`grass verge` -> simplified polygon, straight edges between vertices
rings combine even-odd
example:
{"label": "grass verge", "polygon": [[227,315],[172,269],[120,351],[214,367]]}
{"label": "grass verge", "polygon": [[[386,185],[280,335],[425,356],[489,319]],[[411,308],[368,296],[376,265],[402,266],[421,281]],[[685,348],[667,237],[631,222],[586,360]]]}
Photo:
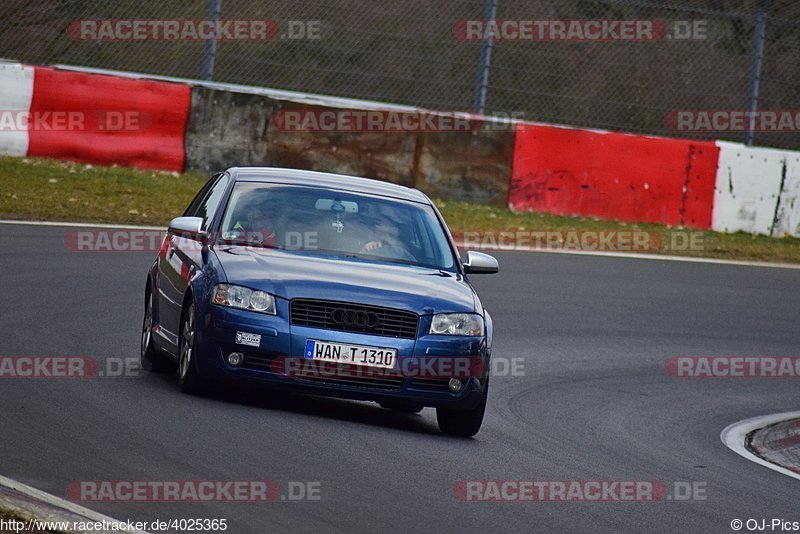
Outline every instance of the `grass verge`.
{"label": "grass verge", "polygon": [[[34,520],[33,516],[24,516],[10,510],[0,508],[0,520],[8,526],[10,522],[20,522],[28,524]],[[34,528],[25,528],[21,530],[7,528],[1,531],[2,532],[21,534],[62,534],[62,531],[56,530],[46,530]]]}
{"label": "grass verge", "polygon": [[[13,219],[117,223],[147,225],[163,225],[182,212],[207,178],[196,171],[183,174],[138,170],[119,167],[101,167],[44,159],[0,157],[0,218]],[[453,232],[513,232],[518,240],[520,235],[530,237],[529,232],[582,232],[641,232],[659,236],[664,246],[646,252],[755,261],[800,263],[800,239],[788,237],[778,239],[741,233],[689,232],[700,246],[680,248],[686,241],[685,232],[654,224],[631,224],[580,217],[564,217],[532,212],[517,213],[503,208],[438,200],[438,205]],[[490,235],[482,234],[480,242],[491,244],[495,239]]]}

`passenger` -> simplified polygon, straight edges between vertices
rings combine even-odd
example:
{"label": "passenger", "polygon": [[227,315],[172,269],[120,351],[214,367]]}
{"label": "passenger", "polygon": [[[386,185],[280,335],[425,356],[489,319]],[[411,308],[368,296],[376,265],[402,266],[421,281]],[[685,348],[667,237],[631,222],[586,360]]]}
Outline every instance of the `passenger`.
{"label": "passenger", "polygon": [[268,205],[259,205],[251,204],[245,208],[242,219],[238,220],[232,230],[243,232],[247,242],[263,246],[272,247],[276,247],[278,243],[277,235],[274,222],[267,212],[270,211]]}

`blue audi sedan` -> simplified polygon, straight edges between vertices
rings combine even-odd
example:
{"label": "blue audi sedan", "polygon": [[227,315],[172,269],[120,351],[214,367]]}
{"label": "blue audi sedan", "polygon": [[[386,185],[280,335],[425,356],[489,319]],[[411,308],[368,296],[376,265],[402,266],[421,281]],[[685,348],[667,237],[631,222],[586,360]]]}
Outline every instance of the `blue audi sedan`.
{"label": "blue audi sedan", "polygon": [[472,250],[463,261],[444,220],[430,199],[418,190],[375,180],[333,174],[278,168],[233,168],[211,177],[181,216],[172,220],[165,239],[146,279],[141,347],[142,367],[155,372],[176,372],[181,390],[196,395],[215,383],[248,382],[306,393],[377,402],[385,408],[414,414],[426,407],[435,407],[439,428],[446,434],[470,437],[481,428],[487,401],[492,340],[492,320],[469,281],[471,274],[498,272],[495,258]]}

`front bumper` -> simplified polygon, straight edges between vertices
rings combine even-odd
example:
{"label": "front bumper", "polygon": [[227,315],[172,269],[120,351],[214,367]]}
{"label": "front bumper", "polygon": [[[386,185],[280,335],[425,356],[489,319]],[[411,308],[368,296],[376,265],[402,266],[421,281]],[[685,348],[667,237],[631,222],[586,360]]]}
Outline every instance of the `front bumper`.
{"label": "front bumper", "polygon": [[[239,381],[262,384],[307,393],[360,400],[381,401],[406,401],[434,407],[471,408],[480,402],[486,381],[485,376],[488,362],[485,337],[420,335],[415,339],[404,339],[291,325],[288,320],[288,302],[278,300],[276,316],[211,305],[199,324],[195,357],[199,373],[205,378],[216,381]],[[315,361],[304,359],[305,343],[309,339],[376,347],[397,349],[397,361],[393,372],[353,366],[330,365],[319,367]],[[259,347],[237,344],[237,332],[260,335]],[[228,364],[224,357],[231,352],[244,353],[244,363],[235,367]],[[457,394],[448,389],[448,380],[454,376],[462,377],[463,387]],[[422,316],[418,332],[427,332],[430,327],[430,317]],[[342,372],[345,366],[355,372]]]}

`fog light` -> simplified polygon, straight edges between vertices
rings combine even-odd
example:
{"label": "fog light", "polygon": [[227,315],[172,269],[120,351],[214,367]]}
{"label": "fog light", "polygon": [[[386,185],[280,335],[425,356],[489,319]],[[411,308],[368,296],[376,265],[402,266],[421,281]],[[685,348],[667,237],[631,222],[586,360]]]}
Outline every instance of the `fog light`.
{"label": "fog light", "polygon": [[448,383],[449,390],[454,393],[460,392],[463,387],[463,381],[459,378],[451,378]]}
{"label": "fog light", "polygon": [[227,363],[233,366],[240,366],[244,359],[244,354],[237,352],[233,352],[228,354],[227,359]]}

